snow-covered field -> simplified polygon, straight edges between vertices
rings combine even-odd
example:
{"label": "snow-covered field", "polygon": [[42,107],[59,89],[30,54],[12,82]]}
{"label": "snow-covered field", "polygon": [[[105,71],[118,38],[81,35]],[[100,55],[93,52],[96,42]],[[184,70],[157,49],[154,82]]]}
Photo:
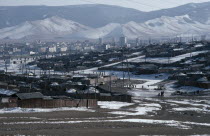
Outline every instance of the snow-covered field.
{"label": "snow-covered field", "polygon": [[190,122],[186,122],[170,120],[163,120],[145,119],[132,118],[130,119],[125,119],[107,120],[85,120],[67,121],[42,121],[24,122],[16,122],[2,123],[5,125],[12,125],[31,124],[63,124],[69,124],[86,123],[99,123],[114,122],[137,123],[154,124],[164,125],[181,129],[193,129],[189,126],[192,125],[201,126],[205,126],[210,127],[210,123],[204,123]]}
{"label": "snow-covered field", "polygon": [[[60,112],[64,111],[70,113],[73,111],[78,113],[83,112],[90,113],[96,116],[88,117],[82,119],[73,117],[69,118],[52,118],[45,120],[42,116],[40,117],[32,116],[34,117],[22,117],[21,114],[17,117],[0,117],[0,124],[5,125],[10,125],[39,124],[46,124],[44,125],[53,124],[71,124],[94,123],[134,123],[156,125],[161,125],[174,128],[181,129],[191,129],[191,130],[195,127],[210,127],[210,122],[202,123],[196,121],[176,120],[170,118],[166,119],[161,119],[155,118],[162,114],[160,112],[168,112],[172,115],[171,113],[186,112],[192,111],[193,112],[198,112],[199,116],[193,118],[199,118],[200,115],[205,114],[209,114],[210,110],[208,109],[210,105],[207,100],[201,100],[185,99],[185,98],[177,100],[169,99],[146,98],[146,99],[135,97],[133,103],[119,102],[111,101],[113,102],[99,101],[100,109],[94,110],[95,109],[77,108],[66,108],[44,109],[26,109],[20,108],[0,109],[0,116],[8,113],[26,113],[30,114],[35,112],[42,113],[55,112],[53,111]],[[22,121],[16,121],[2,122],[2,120],[11,119],[18,119],[19,117]],[[105,113],[106,117],[97,116]],[[165,109],[167,104],[169,107]],[[205,103],[202,106],[201,102]],[[30,121],[23,121],[25,120],[32,120]],[[141,116],[141,118],[138,117]]]}
{"label": "snow-covered field", "polygon": [[[119,102],[115,102],[111,101],[113,102],[99,102],[99,106],[102,108],[107,109],[113,109],[118,111],[113,111],[108,113],[110,114],[121,115],[128,116],[145,115],[147,115],[148,112],[154,112],[161,109],[161,106],[159,104],[151,103],[142,104],[138,103],[138,105],[134,106],[134,103]],[[136,107],[134,108],[126,108],[128,107],[131,106]]]}
{"label": "snow-covered field", "polygon": [[113,101],[110,102],[106,101],[99,101],[98,104],[100,107],[100,108],[109,109],[120,109],[120,108],[133,105],[134,103],[119,102]]}
{"label": "snow-covered field", "polygon": [[52,109],[48,108],[44,109],[45,108],[22,108],[18,107],[16,108],[6,108],[0,109],[0,114],[11,113],[29,113],[44,112],[48,112],[63,111],[82,111],[91,112],[95,112],[95,110],[84,108],[69,108],[65,107],[61,108],[50,108]]}
{"label": "snow-covered field", "polygon": [[[200,54],[208,52],[209,51],[195,51],[197,52],[188,53],[173,57],[167,58],[169,57],[165,57],[149,58],[150,57],[146,58],[147,63],[148,62],[151,62],[164,64],[177,62],[182,60],[183,59],[188,58],[186,57],[196,56]],[[130,61],[133,62],[145,62],[145,56],[140,57],[142,58],[137,58],[137,59]]]}

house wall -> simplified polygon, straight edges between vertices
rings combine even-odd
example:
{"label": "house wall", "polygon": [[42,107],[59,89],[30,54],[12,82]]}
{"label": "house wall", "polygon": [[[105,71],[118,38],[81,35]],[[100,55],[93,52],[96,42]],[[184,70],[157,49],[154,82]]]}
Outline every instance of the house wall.
{"label": "house wall", "polygon": [[38,99],[30,99],[28,100],[19,100],[18,102],[18,106],[24,108],[51,108],[68,107],[87,107],[96,108],[97,106],[97,100],[95,99],[87,99],[75,100],[59,99],[48,100]]}
{"label": "house wall", "polygon": [[76,95],[72,94],[71,97],[77,98],[88,99],[97,99],[99,101],[114,101],[127,102],[131,102],[132,100],[132,99],[131,95],[117,95],[109,96],[105,96],[98,94],[94,94],[95,93],[91,94],[82,94]]}
{"label": "house wall", "polygon": [[17,103],[0,103],[0,108],[11,108],[18,107]]}
{"label": "house wall", "polygon": [[101,101],[113,101],[126,102],[131,102],[132,100],[131,96],[127,95],[122,95],[124,96],[100,96],[99,99]]}
{"label": "house wall", "polygon": [[5,107],[9,108],[18,107],[17,104],[17,98],[1,98],[0,104],[0,108],[4,108]]}

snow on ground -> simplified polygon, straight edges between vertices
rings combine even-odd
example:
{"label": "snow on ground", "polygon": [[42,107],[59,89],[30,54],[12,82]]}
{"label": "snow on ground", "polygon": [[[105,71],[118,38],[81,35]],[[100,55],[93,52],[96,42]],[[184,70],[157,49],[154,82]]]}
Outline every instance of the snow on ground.
{"label": "snow on ground", "polygon": [[[36,75],[39,75],[40,73],[40,68],[36,66],[38,65],[26,65],[29,63],[35,61],[33,58],[23,59],[25,58],[18,58],[18,57],[15,59],[10,59],[12,60],[7,59],[6,61],[6,65],[5,66],[5,61],[2,59],[0,59],[0,70],[5,70],[6,66],[7,68],[7,72],[15,72],[17,74],[21,74],[23,73],[21,72],[26,73],[26,67],[28,70],[29,68],[31,72],[35,72]],[[48,59],[49,58],[55,57],[52,55],[48,55]],[[23,67],[24,71],[21,70]],[[22,61],[23,63],[20,62]],[[55,71],[50,71],[53,72]],[[15,62],[17,63],[14,63]]]}
{"label": "snow on ground", "polygon": [[[7,71],[10,72],[20,72],[20,69],[21,65],[17,64],[7,64],[6,67],[7,67]],[[3,61],[0,61],[0,70],[5,70],[5,65]]]}
{"label": "snow on ground", "polygon": [[[0,70],[5,70],[5,67],[7,67],[7,71],[10,72],[14,72],[19,73],[23,72],[21,71],[21,67],[25,67],[23,63],[22,64],[19,62],[20,60],[13,60],[17,63],[15,65],[12,60],[6,60],[6,64],[5,66],[5,61],[4,60],[0,60]],[[35,61],[31,58],[27,59],[29,60],[23,60],[21,61],[26,61],[24,63],[26,64],[30,62]]]}
{"label": "snow on ground", "polygon": [[203,100],[204,101],[195,100],[191,99],[191,100],[184,99],[178,100],[163,100],[165,101],[157,99],[145,98],[148,100],[155,101],[173,106],[172,111],[192,111],[204,113],[210,112],[210,103],[207,102],[209,101],[205,101]]}
{"label": "snow on ground", "polygon": [[186,86],[176,87],[177,86],[173,83],[177,82],[175,81],[173,82],[172,82],[169,84],[165,84],[164,86],[167,91],[173,92],[177,91],[186,92],[194,92],[199,90],[200,92],[201,90],[204,91],[207,89],[190,86]]}
{"label": "snow on ground", "polygon": [[201,100],[187,99],[183,99],[185,98],[178,100],[166,100],[150,98],[146,98],[145,100],[147,100],[155,102],[162,104],[164,104],[172,106],[171,111],[173,112],[177,112],[192,111],[200,113],[209,113],[210,111],[210,104],[208,100]]}
{"label": "snow on ground", "polygon": [[[68,124],[85,123],[94,123],[111,122],[120,122],[137,123],[141,123],[157,125],[164,125],[181,129],[191,129],[190,125],[191,126],[192,125],[201,126],[205,126],[209,127],[210,125],[209,123],[204,123],[190,122],[186,122],[171,120],[163,120],[145,119],[141,119],[133,118],[131,119],[124,119],[106,120],[101,120],[97,119],[95,120],[85,120],[67,121],[41,121],[23,122],[4,122],[1,124],[8,125],[12,125],[17,124],[15,125],[22,124]],[[190,126],[188,126],[189,124]]]}
{"label": "snow on ground", "polygon": [[185,49],[183,48],[176,48],[172,50],[176,51],[180,51]]}
{"label": "snow on ground", "polygon": [[99,101],[98,104],[100,107],[100,108],[109,109],[121,109],[119,108],[130,106],[134,104],[134,103],[121,102],[113,101],[110,102],[106,101]]}
{"label": "snow on ground", "polygon": [[182,108],[174,108],[171,110],[178,111],[190,111],[203,112],[210,112],[210,110],[203,108],[189,107],[186,107]]}
{"label": "snow on ground", "polygon": [[119,121],[125,122],[140,123],[153,124],[168,125],[166,126],[176,127],[182,129],[190,129],[190,127],[183,124],[182,123],[182,122],[171,120],[160,120],[146,119],[122,119]]}
{"label": "snow on ground", "polygon": [[197,47],[203,47],[205,45],[201,44],[198,44],[193,47],[199,48]]}
{"label": "snow on ground", "polygon": [[[157,86],[153,86],[153,84],[155,84],[167,79],[168,79],[168,78],[170,74],[164,73],[158,74],[142,75],[135,75],[130,73],[130,79],[133,80],[141,80],[146,81],[145,83],[141,84],[136,84],[136,88],[142,88],[142,85],[144,89],[148,89],[153,90],[156,88],[157,88]],[[105,74],[109,75],[113,75],[118,77],[122,79],[123,77],[123,73],[122,71],[105,71],[104,70]],[[127,79],[129,78],[127,73],[125,73],[124,72],[125,76],[124,78]]]}
{"label": "snow on ground", "polygon": [[[87,69],[85,70],[81,70],[75,71],[75,73],[79,72],[80,73],[88,74],[92,74],[92,73],[97,71],[98,69],[98,67],[94,67],[94,68]],[[139,57],[136,57],[132,58],[126,60],[129,62],[131,62],[137,59],[143,58],[145,56],[137,56]],[[114,63],[113,63],[102,66],[103,67],[107,67],[116,65],[121,63],[122,61]]]}
{"label": "snow on ground", "polygon": [[[156,88],[158,87],[156,86],[150,86],[152,85],[162,81],[168,78],[169,76],[169,74],[164,74],[166,73],[160,74],[143,75],[135,75],[130,73],[130,74],[128,77],[128,73],[124,73],[124,78],[127,79],[129,78],[130,75],[130,79],[135,80],[142,80],[146,81],[145,83],[141,84],[136,84],[136,88],[141,88],[153,90]],[[118,77],[122,79],[123,77],[123,72],[121,71],[102,71],[107,75],[113,75]],[[84,70],[74,71],[76,72],[88,74],[92,74],[94,72],[103,72],[98,70],[98,67],[93,68]],[[130,62],[140,59],[144,58],[144,56],[141,56],[137,57],[129,59],[127,60]],[[122,62],[116,62],[118,63],[114,63],[103,66],[103,67],[112,66],[120,63]]]}
{"label": "snow on ground", "polygon": [[[141,101],[135,100],[135,103],[138,105],[134,105],[134,103],[120,102],[114,102],[116,101],[109,102],[99,101],[98,104],[100,107],[100,108],[109,109],[115,110],[116,111],[107,112],[110,114],[122,115],[127,116],[145,115],[147,115],[149,113],[154,113],[162,108],[160,104],[156,103],[146,103]],[[129,106],[133,106],[133,108],[122,109],[123,108],[125,108]]]}
{"label": "snow on ground", "polygon": [[197,102],[193,100],[188,100],[184,99],[179,101],[177,100],[166,100],[166,102],[171,103],[179,104],[183,105],[187,105],[196,106],[194,107],[198,106],[206,108],[210,108],[210,105],[209,104],[205,104]]}
{"label": "snow on ground", "polygon": [[134,105],[134,103],[118,102],[105,102],[99,101],[98,104],[101,107],[99,108],[110,109],[115,109],[120,110],[122,111],[113,111],[108,113],[113,114],[120,115],[131,116],[142,115],[146,115],[150,112],[151,112],[155,113],[154,112],[159,110],[161,109],[161,105],[154,103],[139,103],[137,107],[136,108],[126,109],[126,111],[121,109],[121,108]]}
{"label": "snow on ground", "polygon": [[136,88],[141,88],[152,89],[152,90],[158,87],[156,86],[152,86],[152,85],[160,82],[164,80],[168,79],[169,74],[154,74],[150,75],[142,75],[136,76],[138,80],[142,80],[146,81],[146,82],[142,84],[136,85]]}
{"label": "snow on ground", "polygon": [[86,107],[82,108],[84,107],[78,108],[70,108],[66,107],[58,108],[45,108],[47,109],[41,108],[22,108],[18,107],[16,108],[8,108],[0,109],[0,114],[9,113],[26,113],[41,112],[47,112],[62,111],[82,111],[91,112],[95,112],[95,110],[84,108]]}
{"label": "snow on ground", "polygon": [[[180,61],[183,59],[188,58],[186,57],[196,56],[200,54],[208,52],[209,51],[195,51],[197,52],[188,53],[173,57],[170,58],[170,59],[167,57],[162,57],[150,58],[146,58],[146,61],[149,62],[159,63],[163,64],[167,64],[168,62],[172,63]],[[145,62],[145,56],[144,56],[137,58],[131,61],[132,62]]]}
{"label": "snow on ground", "polygon": [[[152,97],[157,95],[159,93],[155,90],[153,90],[159,86],[155,85],[153,85],[167,79],[171,75],[169,74],[164,73],[160,74],[143,75],[135,75],[130,73],[130,79],[133,80],[139,80],[146,81],[145,83],[141,84],[133,84],[136,85],[136,88],[131,91],[128,92],[133,96],[147,96]],[[112,75],[116,76],[121,79],[123,78],[123,72],[121,71],[102,71],[107,75]],[[125,73],[125,79],[129,79],[128,74]],[[165,92],[169,97],[169,94],[171,94],[170,90],[169,93]],[[143,91],[142,90],[142,86],[144,90],[145,89],[147,89],[149,90]]]}
{"label": "snow on ground", "polygon": [[191,86],[183,86],[175,89],[178,90],[182,92],[194,92],[200,90],[198,91],[203,90],[205,89],[196,87]]}
{"label": "snow on ground", "polygon": [[160,104],[152,103],[146,103],[142,104],[140,102],[136,108],[132,108],[125,111],[113,111],[108,113],[112,114],[121,115],[131,116],[144,115],[148,115],[148,113],[157,113],[155,112],[162,109],[160,108],[162,108]]}
{"label": "snow on ground", "polygon": [[124,111],[117,111],[109,112],[110,114],[121,115],[132,116],[143,115],[147,115],[149,113],[156,113],[154,112],[159,110],[161,109],[157,107],[153,107],[145,106],[143,107],[137,107],[137,108]]}

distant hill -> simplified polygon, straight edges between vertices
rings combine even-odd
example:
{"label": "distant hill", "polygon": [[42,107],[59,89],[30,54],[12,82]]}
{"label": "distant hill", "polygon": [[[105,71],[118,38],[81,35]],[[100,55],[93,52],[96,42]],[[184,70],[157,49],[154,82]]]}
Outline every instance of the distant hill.
{"label": "distant hill", "polygon": [[137,10],[115,6],[101,5],[81,5],[52,7],[46,6],[31,6],[9,7],[0,7],[0,39],[20,39],[26,37],[39,38],[52,38],[56,37],[65,38],[81,38],[96,39],[100,37],[118,37],[124,35],[129,38],[144,37],[153,37],[172,36],[192,34],[199,35],[208,34],[210,30],[210,1],[205,3],[193,4],[188,4],[174,8],[167,9],[149,12],[142,12]]}
{"label": "distant hill", "polygon": [[181,6],[173,8],[155,11],[149,12],[142,12],[138,10],[127,8],[120,7],[116,6],[100,5],[83,5],[61,6],[52,6],[54,7],[48,6],[22,6],[0,7],[0,28],[8,27],[11,26],[18,25],[27,21],[31,21],[40,20],[54,16],[62,17],[62,18],[70,20],[92,27],[101,27],[106,25],[110,23],[117,23],[124,24],[130,21],[135,21],[133,22],[141,23],[152,19],[159,18],[162,16],[167,16],[172,17],[176,16],[189,15],[193,20],[198,21],[205,23],[210,17],[210,2],[205,2],[207,3],[188,4]]}

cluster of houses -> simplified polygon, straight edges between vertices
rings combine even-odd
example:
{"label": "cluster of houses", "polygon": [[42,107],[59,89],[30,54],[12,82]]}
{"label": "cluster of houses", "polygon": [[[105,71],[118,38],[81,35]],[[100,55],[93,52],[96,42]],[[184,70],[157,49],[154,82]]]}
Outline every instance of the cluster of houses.
{"label": "cluster of houses", "polygon": [[[14,92],[10,93],[0,94],[1,98],[0,107],[25,107],[30,108],[39,107],[43,108],[58,107],[78,107],[82,106],[91,107],[97,107],[97,101],[113,101],[132,102],[131,95],[128,94],[128,88],[120,87],[119,86],[113,87],[112,82],[121,82],[119,78],[112,75],[105,75],[103,72],[90,74],[85,74],[77,73],[78,70],[82,71],[82,70],[95,67],[102,71],[106,70],[127,72],[138,75],[141,74],[151,74],[168,73],[171,75],[168,80],[176,80],[178,86],[192,86],[205,89],[210,89],[210,52],[209,54],[210,47],[210,43],[206,42],[196,42],[192,43],[185,43],[148,45],[147,47],[122,48],[110,50],[83,52],[71,52],[70,54],[63,56],[57,56],[46,58],[29,56],[31,58],[19,59],[18,57],[14,58],[8,58],[15,63],[26,63],[30,61],[35,61],[31,64],[38,66],[41,70],[39,76],[36,76],[35,71],[30,71],[26,74],[14,74],[0,71],[0,88],[4,89],[4,92]],[[49,43],[44,46],[38,46],[41,53],[50,52],[55,55],[59,47],[59,52],[67,52],[66,43],[53,45],[53,43]],[[174,57],[184,54],[190,54],[177,61],[170,61]],[[133,58],[141,56],[144,56],[144,60],[138,61],[128,61],[129,58]],[[162,63],[154,61],[150,58],[162,58],[169,61]],[[79,46],[81,44],[89,45],[88,41],[82,42],[84,43],[78,42],[75,43],[81,48],[87,46]],[[61,74],[51,73],[51,70],[57,71]],[[201,52],[193,56],[192,52]],[[31,43],[26,46],[32,48]],[[44,43],[36,43],[40,45]],[[126,41],[122,39],[124,43]]]}
{"label": "cluster of houses", "polygon": [[79,107],[96,108],[97,106],[97,100],[95,99],[73,99],[69,97],[61,96],[63,97],[55,96],[44,96],[42,93],[38,92],[33,92],[31,93],[16,93],[8,97],[1,97],[0,108],[11,108],[15,107],[28,108],[50,108],[69,107]]}
{"label": "cluster of houses", "polygon": [[124,58],[122,54],[127,55],[129,59],[130,58],[135,57],[139,54],[132,54],[138,51],[140,51],[140,49],[127,49],[121,50],[123,49],[116,49],[118,50],[114,50],[98,51],[83,53],[72,53],[65,56],[55,57],[57,58],[51,58],[41,59],[36,63],[38,67],[39,67],[42,69],[52,69],[56,71],[70,71],[81,70],[90,68],[95,67],[100,67],[104,65],[112,63],[121,61]]}
{"label": "cluster of houses", "polygon": [[177,82],[181,85],[186,86],[192,86],[201,88],[210,89],[210,75],[209,73],[195,72],[190,72],[185,74],[183,73],[176,74],[171,77],[171,79],[175,79],[179,81]]}
{"label": "cluster of houses", "polygon": [[[115,81],[120,80],[114,76],[109,76],[102,74],[86,74],[64,75],[43,75],[42,77],[38,77],[21,75],[13,75],[1,74],[0,83],[0,88],[4,89],[4,91],[1,90],[0,93],[5,92],[7,93],[0,94],[1,101],[0,107],[13,107],[36,108],[73,107],[97,107],[97,101],[118,101],[131,102],[131,97],[128,93],[116,92],[110,89],[109,83]],[[105,88],[101,87],[103,86],[108,86]]]}
{"label": "cluster of houses", "polygon": [[69,49],[68,44],[64,42],[44,42],[36,41],[38,42],[26,43],[20,43],[2,44],[0,46],[0,56],[10,56],[27,55],[32,55],[43,54],[50,53],[48,54],[57,53],[66,53]]}
{"label": "cluster of houses", "polygon": [[[199,90],[210,89],[210,52],[210,43],[206,42],[196,42],[194,43],[184,43],[156,45],[149,46],[145,48],[142,52],[145,56],[141,61],[125,61],[121,63],[114,65],[100,68],[98,69],[102,70],[123,71],[138,75],[141,74],[154,74],[167,73],[171,75],[168,80],[177,80],[177,86],[190,86],[200,88]],[[193,52],[200,52],[194,55]],[[176,56],[181,56],[181,60],[180,58]],[[161,61],[161,59],[165,60],[167,61]],[[158,60],[156,61],[149,61],[151,60]],[[182,55],[186,53],[188,55]],[[170,61],[171,58],[174,61]]]}

